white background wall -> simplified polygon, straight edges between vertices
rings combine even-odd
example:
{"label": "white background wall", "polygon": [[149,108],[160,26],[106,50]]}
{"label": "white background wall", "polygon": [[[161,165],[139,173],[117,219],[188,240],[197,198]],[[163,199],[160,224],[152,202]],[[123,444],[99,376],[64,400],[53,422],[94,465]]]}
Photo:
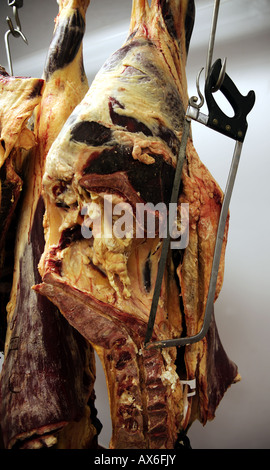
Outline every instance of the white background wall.
{"label": "white background wall", "polygon": [[[215,420],[204,427],[199,423],[194,423],[188,434],[193,448],[255,449],[270,448],[270,376],[269,372],[270,342],[270,250],[269,246],[270,218],[269,204],[270,164],[269,138],[270,130],[269,110],[270,104],[270,63],[269,56],[270,34],[270,0],[221,0],[221,4],[214,55],[214,59],[227,57],[227,72],[244,95],[252,88],[256,94],[255,106],[248,118],[249,126],[244,145],[230,207],[230,228],[227,249],[224,285],[215,308],[216,320],[222,342],[229,357],[238,365],[243,380],[229,389],[218,408]],[[128,30],[131,1],[92,0],[87,15],[87,30],[84,43],[85,68],[90,83],[107,56],[123,44]],[[19,11],[23,30],[29,41],[28,47],[19,39],[11,38],[11,48],[15,75],[41,76],[45,57],[53,28],[53,19],[58,10],[55,0],[25,0],[23,9]],[[192,123],[194,143],[201,158],[224,190],[235,142],[212,131],[197,123]],[[213,2],[209,0],[196,0],[197,14],[190,50],[187,70],[190,95],[196,94],[195,82],[197,73],[205,64],[212,14]],[[104,426],[100,439],[101,443],[108,445],[111,427],[106,386],[99,364],[96,391],[99,416]],[[0,0],[0,64],[7,66],[3,38],[6,29],[5,16],[13,13],[5,4],[5,0]]]}

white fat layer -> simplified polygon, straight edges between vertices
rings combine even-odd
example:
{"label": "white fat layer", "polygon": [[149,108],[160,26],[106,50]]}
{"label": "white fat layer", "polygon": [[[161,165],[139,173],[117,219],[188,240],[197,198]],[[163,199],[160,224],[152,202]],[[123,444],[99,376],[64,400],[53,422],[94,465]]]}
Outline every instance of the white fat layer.
{"label": "white fat layer", "polygon": [[[128,255],[131,249],[133,240],[127,237],[119,238],[115,235],[112,225],[105,212],[104,207],[104,198],[100,195],[91,193],[94,202],[93,207],[93,214],[91,210],[91,204],[89,205],[90,217],[93,215],[94,228],[94,232],[93,245],[90,249],[92,262],[106,273],[109,280],[110,284],[120,297],[127,298],[131,297],[130,287],[131,283],[129,278],[127,265]],[[96,219],[100,219],[101,223],[96,223]],[[122,283],[119,287],[118,279]]]}
{"label": "white fat layer", "polygon": [[162,381],[165,385],[169,385],[171,388],[173,392],[179,384],[180,383],[178,374],[176,372],[176,367],[168,351],[164,349],[163,348],[162,353],[162,354],[166,364],[165,369],[162,373],[161,375],[161,379]]}

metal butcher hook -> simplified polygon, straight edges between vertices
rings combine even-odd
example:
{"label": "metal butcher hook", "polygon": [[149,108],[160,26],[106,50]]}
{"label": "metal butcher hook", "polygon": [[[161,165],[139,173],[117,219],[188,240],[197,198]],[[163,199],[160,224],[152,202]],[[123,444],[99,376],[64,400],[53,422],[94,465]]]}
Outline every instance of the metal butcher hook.
{"label": "metal butcher hook", "polygon": [[21,8],[23,5],[23,0],[8,0],[8,6],[12,6],[13,8],[13,13],[16,23],[16,27],[14,27],[11,18],[8,16],[6,19],[9,29],[5,34],[5,45],[8,62],[9,65],[10,75],[13,75],[13,69],[11,55],[9,41],[9,37],[11,33],[16,38],[20,36],[27,45],[28,43],[27,39],[21,29],[21,25],[18,13],[18,8]]}

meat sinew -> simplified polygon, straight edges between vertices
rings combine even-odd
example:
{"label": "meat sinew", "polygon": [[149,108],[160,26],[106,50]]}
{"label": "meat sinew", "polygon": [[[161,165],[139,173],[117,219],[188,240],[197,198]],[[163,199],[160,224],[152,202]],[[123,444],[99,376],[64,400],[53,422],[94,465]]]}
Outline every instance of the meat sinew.
{"label": "meat sinew", "polygon": [[[79,331],[93,346],[101,359],[107,379],[113,431],[110,448],[170,449],[177,446],[178,436],[197,418],[203,423],[214,417],[215,410],[228,386],[239,379],[236,366],[228,358],[220,342],[213,317],[209,333],[201,342],[179,349],[173,348],[160,350],[144,348],[144,341],[163,238],[156,230],[148,237],[144,220],[137,216],[136,207],[146,207],[148,215],[155,218],[157,205],[162,202],[168,207],[188,99],[185,65],[194,18],[194,0],[153,0],[150,7],[146,0],[134,0],[133,4],[129,36],[125,44],[108,59],[97,75],[85,97],[72,113],[49,151],[43,180],[45,207],[45,248],[39,266],[42,282],[34,287],[36,291],[48,297],[59,309],[71,325]],[[178,204],[189,203],[189,243],[185,249],[171,250],[169,254],[152,338],[160,340],[198,333],[201,327],[206,300],[217,227],[222,199],[221,190],[199,158],[189,137]],[[226,231],[216,293],[217,298],[222,285],[227,229]],[[196,394],[190,397],[182,381],[196,379]],[[139,222],[142,235],[136,238],[135,228]],[[113,217],[110,231],[110,209]],[[125,232],[121,231],[125,221]]]}
{"label": "meat sinew", "polygon": [[44,204],[41,192],[45,160],[49,149],[64,123],[74,108],[81,100],[89,88],[82,64],[82,41],[85,25],[85,14],[90,0],[60,0],[53,38],[49,49],[44,72],[45,85],[40,103],[34,117],[34,134],[38,144],[28,158],[29,162],[26,178],[26,189],[24,193],[17,233],[15,252],[15,266],[11,296],[8,306],[8,323],[5,348],[5,358],[1,375],[1,402],[0,411],[3,440],[6,448],[35,448],[57,446],[61,448],[81,448],[95,446],[97,434],[95,416],[93,387],[95,371],[94,352],[91,346],[77,331],[73,329],[59,312],[56,306],[32,290],[32,286],[40,281],[38,263],[44,248],[44,235],[43,226]]}

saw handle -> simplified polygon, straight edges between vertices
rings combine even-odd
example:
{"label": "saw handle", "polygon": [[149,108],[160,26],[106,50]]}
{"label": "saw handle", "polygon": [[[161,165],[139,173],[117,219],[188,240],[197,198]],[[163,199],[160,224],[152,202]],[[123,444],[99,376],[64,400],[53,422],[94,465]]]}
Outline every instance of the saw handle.
{"label": "saw handle", "polygon": [[243,143],[248,126],[246,117],[253,107],[255,102],[255,93],[252,89],[245,97],[241,94],[229,76],[225,72],[225,74],[220,90],[226,98],[232,107],[235,113],[233,117],[229,117],[221,110],[213,96],[214,90],[219,77],[222,66],[221,60],[219,58],[213,65],[206,80],[205,87],[205,98],[208,106],[209,116],[207,127],[208,127],[221,133]]}

